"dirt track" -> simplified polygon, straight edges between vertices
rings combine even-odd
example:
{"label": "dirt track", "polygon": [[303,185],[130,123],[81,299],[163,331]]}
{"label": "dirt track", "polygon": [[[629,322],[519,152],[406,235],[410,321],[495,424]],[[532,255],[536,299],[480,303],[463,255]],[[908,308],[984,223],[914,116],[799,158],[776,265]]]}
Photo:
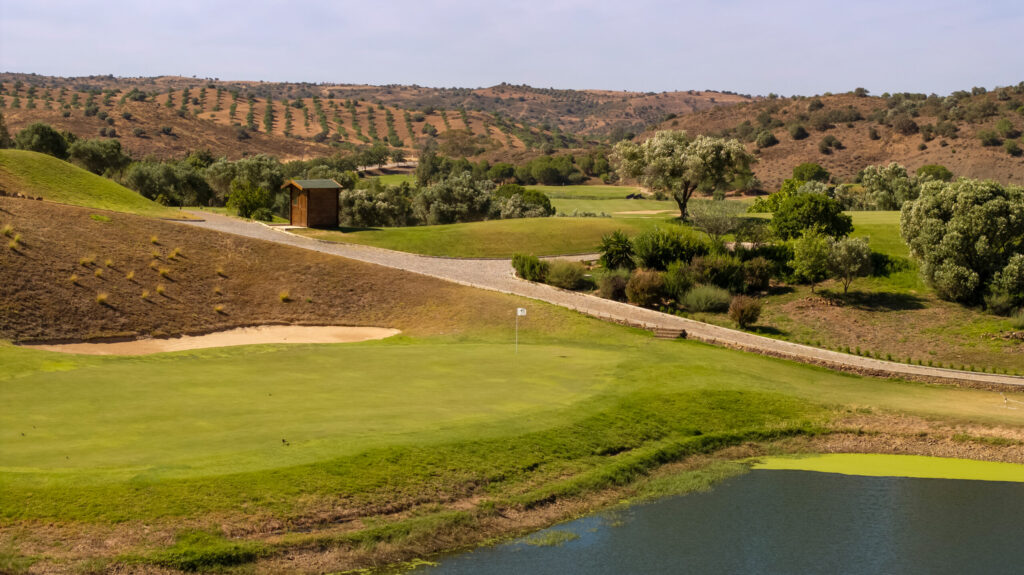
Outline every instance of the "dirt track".
{"label": "dirt track", "polygon": [[[904,364],[856,356],[769,338],[684,318],[609,300],[517,279],[508,260],[453,259],[424,256],[360,245],[326,242],[298,236],[260,224],[229,217],[196,212],[204,221],[184,224],[288,245],[436,277],[464,285],[528,297],[568,308],[602,319],[649,329],[683,329],[687,338],[713,344],[861,374],[985,387],[1010,386],[1024,386],[1024,377],[973,372]],[[589,256],[575,256],[570,259],[583,259]]]}

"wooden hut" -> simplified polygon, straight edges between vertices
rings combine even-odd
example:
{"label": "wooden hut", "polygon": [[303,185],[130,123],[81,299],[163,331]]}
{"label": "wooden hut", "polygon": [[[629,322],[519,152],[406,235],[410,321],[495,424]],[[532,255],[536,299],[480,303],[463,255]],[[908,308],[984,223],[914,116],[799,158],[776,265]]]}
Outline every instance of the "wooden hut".
{"label": "wooden hut", "polygon": [[339,193],[343,187],[332,179],[314,179],[312,180],[289,180],[281,187],[290,189],[291,198],[290,209],[290,225],[306,227],[338,227]]}

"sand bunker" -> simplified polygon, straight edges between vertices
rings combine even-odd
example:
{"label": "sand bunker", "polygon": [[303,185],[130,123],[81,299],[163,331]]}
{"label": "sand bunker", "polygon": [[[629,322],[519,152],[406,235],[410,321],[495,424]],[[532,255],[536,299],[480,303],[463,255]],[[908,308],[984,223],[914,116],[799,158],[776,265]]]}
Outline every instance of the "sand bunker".
{"label": "sand bunker", "polygon": [[258,344],[345,343],[381,339],[400,333],[397,329],[372,327],[316,326],[258,326],[234,329],[194,336],[182,336],[174,338],[152,338],[126,341],[28,345],[22,347],[68,353],[96,355],[139,355],[207,348]]}

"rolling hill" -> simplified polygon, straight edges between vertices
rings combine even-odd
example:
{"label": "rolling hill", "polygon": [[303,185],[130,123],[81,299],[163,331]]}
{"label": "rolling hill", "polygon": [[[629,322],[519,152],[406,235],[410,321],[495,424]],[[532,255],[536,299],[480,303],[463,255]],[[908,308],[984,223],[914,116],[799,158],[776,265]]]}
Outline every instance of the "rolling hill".
{"label": "rolling hill", "polygon": [[22,195],[70,205],[163,218],[189,219],[177,209],[165,207],[111,180],[91,173],[72,164],[42,153],[20,150],[0,150],[0,189],[10,195]]}

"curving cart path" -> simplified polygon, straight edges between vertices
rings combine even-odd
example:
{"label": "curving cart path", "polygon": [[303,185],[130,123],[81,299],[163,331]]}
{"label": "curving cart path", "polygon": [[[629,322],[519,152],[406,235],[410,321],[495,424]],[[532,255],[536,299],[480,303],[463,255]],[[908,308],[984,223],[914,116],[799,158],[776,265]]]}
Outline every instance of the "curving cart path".
{"label": "curving cart path", "polygon": [[[361,245],[329,242],[303,237],[259,223],[203,212],[192,212],[202,221],[188,221],[184,224],[297,247],[422,274],[469,286],[532,298],[571,309],[600,319],[652,330],[684,330],[686,338],[726,347],[872,376],[890,377],[991,388],[1010,386],[1024,387],[1024,377],[973,372],[906,364],[862,357],[774,339],[659,312],[597,297],[522,280],[515,277],[509,259],[461,259],[426,256]],[[564,259],[593,259],[592,255],[564,256]]]}

